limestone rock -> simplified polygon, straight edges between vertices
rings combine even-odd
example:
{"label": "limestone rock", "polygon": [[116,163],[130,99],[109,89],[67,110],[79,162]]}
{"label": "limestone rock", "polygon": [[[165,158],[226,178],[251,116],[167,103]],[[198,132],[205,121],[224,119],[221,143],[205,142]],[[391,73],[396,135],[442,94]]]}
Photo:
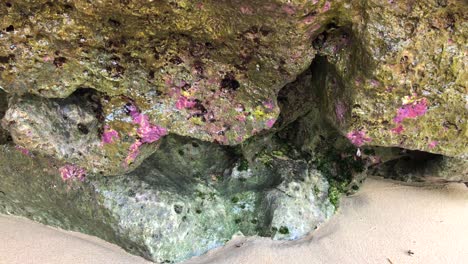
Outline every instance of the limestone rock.
{"label": "limestone rock", "polygon": [[276,239],[294,239],[304,236],[329,217],[334,208],[328,198],[328,182],[322,175],[310,169],[308,163],[265,152],[256,158],[253,164],[241,167],[232,149],[205,142],[173,136],[169,136],[161,140],[161,147],[135,170],[126,174],[112,177],[87,176],[84,180],[73,179],[61,180],[58,169],[62,163],[39,154],[32,156],[21,152],[8,145],[0,145],[0,212],[24,216],[46,224],[97,236],[119,245],[128,251],[158,262],[177,262],[201,254],[212,248],[222,245],[235,234],[272,236]]}
{"label": "limestone rock", "polygon": [[134,168],[157,148],[157,144],[145,144],[138,149],[138,156],[128,164],[127,160],[131,151],[131,146],[137,141],[135,132],[136,126],[128,116],[126,129],[122,128],[121,132],[126,130],[128,134],[116,134],[115,138],[112,138],[112,142],[104,140],[105,133],[110,133],[100,125],[100,103],[97,94],[84,90],[64,99],[46,99],[35,96],[27,96],[10,100],[10,105],[2,121],[3,128],[7,129],[16,144],[21,148],[27,151],[43,153],[51,156],[58,160],[85,168],[90,173],[109,175],[114,175]]}
{"label": "limestone rock", "polygon": [[[5,14],[0,20],[0,59],[1,71],[0,85],[6,92],[20,95],[30,93],[49,98],[65,98],[80,88],[92,88],[118,101],[120,96],[131,98],[138,107],[149,116],[151,122],[163,126],[173,133],[226,144],[237,144],[261,130],[270,128],[279,113],[275,98],[278,90],[307,67],[315,53],[310,44],[310,38],[324,26],[333,14],[327,1],[312,2],[308,1],[202,1],[196,2],[187,0],[147,2],[133,0],[116,3],[109,0],[97,2],[81,1],[68,1],[57,3],[44,0],[13,1],[0,5],[0,13]],[[121,109],[119,104],[114,109],[110,103],[104,114],[106,124],[112,121],[111,116]]]}
{"label": "limestone rock", "polygon": [[344,17],[336,26],[325,33],[314,42],[321,56],[325,56],[336,69],[335,73],[329,70],[326,92],[331,101],[327,108],[328,116],[344,134],[351,137],[358,132],[361,136],[354,142],[358,145],[373,145],[404,148],[432,152],[454,157],[466,158],[468,154],[468,127],[466,123],[468,112],[466,97],[468,76],[466,68],[467,6],[465,1],[388,1],[371,0],[352,4],[355,8],[352,17]]}

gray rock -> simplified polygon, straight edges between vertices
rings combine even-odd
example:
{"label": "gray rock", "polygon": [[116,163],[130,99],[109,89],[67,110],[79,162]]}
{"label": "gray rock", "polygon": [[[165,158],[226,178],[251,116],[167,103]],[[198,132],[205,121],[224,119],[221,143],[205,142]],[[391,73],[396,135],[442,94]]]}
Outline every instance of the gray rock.
{"label": "gray rock", "polygon": [[438,158],[436,162],[432,162],[428,164],[425,170],[425,175],[429,177],[438,177],[444,180],[449,181],[453,181],[457,182],[458,181],[468,183],[468,159],[445,157],[443,156]]}
{"label": "gray rock", "polygon": [[[101,138],[105,129],[100,122],[102,106],[100,100],[101,96],[93,90],[81,89],[66,99],[47,99],[35,96],[26,96],[10,100],[10,105],[1,121],[2,127],[8,131],[16,144],[26,150],[49,155],[58,160],[79,166],[93,173],[99,173],[103,175],[115,175],[130,171],[136,167],[157,149],[157,143],[151,144],[143,144],[135,161],[130,164],[125,163],[130,147],[134,140],[131,136],[121,134],[117,137],[122,140],[108,144],[104,144]],[[132,120],[128,116],[127,124],[134,130]]]}
{"label": "gray rock", "polygon": [[329,184],[324,178],[322,174],[316,170],[308,168],[308,164],[303,161],[281,161],[279,166],[283,180],[279,185],[271,189],[267,190],[261,199],[261,211],[267,212],[264,216],[264,227],[266,231],[270,231],[273,239],[278,240],[287,239],[291,240],[300,238],[317,228],[322,223],[331,217],[335,210],[328,197]]}
{"label": "gray rock", "polygon": [[84,181],[75,180],[63,181],[56,169],[62,164],[57,160],[34,153],[24,154],[7,145],[0,146],[0,213],[19,215],[50,225],[94,235],[119,245],[130,252],[158,262],[176,262],[201,254],[226,242],[235,234],[271,236],[275,239],[294,239],[304,236],[329,217],[334,209],[328,199],[328,184],[323,176],[316,171],[309,169],[309,164],[304,161],[265,152],[258,156],[247,166],[237,159],[234,149],[177,136],[168,136],[162,140],[160,149],[147,159],[135,170],[126,174],[112,177],[106,177],[89,175]]}

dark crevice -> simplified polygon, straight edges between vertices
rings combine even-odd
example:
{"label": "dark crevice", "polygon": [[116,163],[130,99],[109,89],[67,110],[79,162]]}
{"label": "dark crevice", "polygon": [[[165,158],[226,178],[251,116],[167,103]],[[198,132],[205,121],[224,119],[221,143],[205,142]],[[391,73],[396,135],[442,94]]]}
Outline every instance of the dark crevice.
{"label": "dark crevice", "polygon": [[[406,182],[413,181],[428,181],[431,177],[445,177],[442,172],[451,162],[450,158],[426,152],[409,150],[397,148],[369,147],[359,149],[351,144],[340,131],[345,131],[352,120],[351,111],[353,107],[360,107],[353,104],[354,92],[352,85],[347,87],[348,79],[353,76],[363,76],[367,78],[372,70],[373,64],[365,63],[369,56],[356,41],[351,29],[331,27],[329,31],[324,33],[320,41],[319,54],[313,61],[308,69],[298,76],[295,81],[285,86],[278,94],[278,103],[281,110],[279,119],[274,128],[281,139],[302,152],[302,156],[310,160],[340,192],[348,193],[356,190],[366,175],[375,175]],[[346,45],[353,50],[349,59],[364,63],[362,68],[356,69],[351,69],[346,73],[341,73],[334,64],[334,55],[329,50],[337,50],[338,45]],[[448,180],[439,178],[438,182],[449,181],[464,181],[459,176]],[[391,158],[380,156],[380,152],[392,154]],[[451,165],[450,169],[460,175],[456,167]]]}
{"label": "dark crevice", "polygon": [[0,145],[5,144],[6,144],[12,141],[11,137],[7,130],[3,129],[1,125],[1,121],[5,114],[8,108],[8,100],[7,93],[0,89]]}
{"label": "dark crevice", "polygon": [[426,182],[435,183],[458,182],[467,182],[466,176],[463,176],[464,161],[461,159],[452,158],[437,154],[415,150],[411,150],[395,147],[371,147],[368,149],[373,152],[376,163],[369,166],[369,175],[378,176],[390,179],[406,182]]}
{"label": "dark crevice", "polygon": [[171,134],[162,138],[160,143],[160,147],[138,167],[133,171],[129,173],[129,177],[137,177],[151,185],[157,186],[163,190],[172,190],[189,194],[193,193],[196,183],[207,183],[213,180],[212,176],[221,179],[233,168],[234,164],[240,157],[233,147],[225,146],[188,137]]}

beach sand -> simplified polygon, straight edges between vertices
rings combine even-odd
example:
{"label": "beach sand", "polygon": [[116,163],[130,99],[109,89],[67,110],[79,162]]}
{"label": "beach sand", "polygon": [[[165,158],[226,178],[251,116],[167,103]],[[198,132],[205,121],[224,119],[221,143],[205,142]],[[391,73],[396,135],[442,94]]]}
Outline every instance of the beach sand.
{"label": "beach sand", "polygon": [[[342,199],[339,211],[332,219],[306,238],[296,241],[273,241],[267,238],[249,237],[238,237],[231,241],[224,247],[214,250],[203,256],[191,259],[183,264],[225,263],[240,264],[267,264],[356,263],[385,263],[389,264],[412,263],[440,263],[459,264],[468,262],[468,189],[462,184],[454,184],[434,186],[410,186],[379,179],[369,178],[357,194]],[[96,238],[73,232],[68,232],[44,226],[22,218],[7,216],[0,216],[0,264],[57,263],[89,264],[98,263],[150,263],[143,259],[128,254],[118,247]]]}

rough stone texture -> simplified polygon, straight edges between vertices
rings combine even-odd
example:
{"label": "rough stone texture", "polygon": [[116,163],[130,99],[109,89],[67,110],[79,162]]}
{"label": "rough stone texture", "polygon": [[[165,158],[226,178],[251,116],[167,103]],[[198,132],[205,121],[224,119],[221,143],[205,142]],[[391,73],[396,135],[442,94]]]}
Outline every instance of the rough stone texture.
{"label": "rough stone texture", "polygon": [[401,181],[408,182],[423,182],[436,183],[459,182],[468,183],[468,163],[466,159],[453,158],[417,151],[409,151],[404,149],[394,148],[381,148],[374,148],[376,155],[380,158],[380,162],[374,166],[371,170],[372,175],[376,175]]}
{"label": "rough stone texture", "polygon": [[439,177],[448,181],[458,181],[468,183],[468,161],[465,159],[461,159],[445,157],[439,157],[437,161],[429,164],[424,173],[428,176]]}
{"label": "rough stone texture", "polygon": [[[278,90],[306,68],[315,54],[309,40],[331,17],[333,12],[329,11],[324,0],[314,4],[307,1],[168,1],[143,2],[136,0],[115,2],[110,0],[97,2],[81,1],[65,1],[58,3],[42,0],[28,1],[24,0],[0,5],[0,13],[7,14],[0,19],[0,41],[1,85],[8,93],[23,94],[28,92],[49,98],[66,97],[79,88],[92,88],[111,96],[111,102],[118,102],[121,95],[131,98],[139,108],[150,116],[152,122],[167,128],[173,133],[229,144],[238,143],[267,127],[279,115],[275,100]],[[121,106],[109,106],[105,111],[106,122],[112,126],[116,120],[111,117]],[[303,19],[312,14],[313,19]]]}
{"label": "rough stone texture", "polygon": [[[272,0],[198,1],[179,0],[143,1],[135,0],[69,1],[20,0],[0,3],[0,65],[0,115],[5,131],[0,130],[0,151],[0,211],[25,216],[49,224],[96,235],[122,246],[132,252],[157,261],[179,261],[222,244],[236,233],[269,236],[275,239],[293,239],[303,236],[329,217],[341,193],[355,190],[367,169],[379,164],[381,169],[395,172],[404,181],[432,173],[448,180],[465,181],[468,153],[466,46],[467,3],[460,0],[389,1],[385,0],[345,1]],[[438,153],[449,157],[431,156],[412,168],[404,157],[400,159],[394,147]],[[58,175],[64,170],[68,176],[77,171],[80,177],[62,181]],[[7,140],[11,137],[16,145],[15,150]],[[89,173],[81,182],[84,167]],[[452,178],[449,173],[461,174],[461,178]],[[388,147],[382,153],[374,146]]]}
{"label": "rough stone texture", "polygon": [[294,239],[304,236],[330,217],[334,209],[328,198],[328,184],[326,179],[306,162],[281,155],[278,151],[273,152],[265,151],[256,156],[250,165],[236,160],[234,150],[209,143],[170,135],[161,141],[161,147],[135,170],[127,174],[110,177],[89,176],[83,182],[75,179],[65,181],[61,179],[58,170],[61,163],[40,155],[30,156],[7,145],[0,146],[0,213],[21,215],[46,224],[95,235],[121,246],[131,252],[156,261],[174,262],[198,255],[223,244],[235,234],[270,236],[275,239]]}
{"label": "rough stone texture", "polygon": [[264,219],[266,225],[272,234],[273,239],[297,239],[302,237],[317,227],[331,217],[335,210],[328,197],[329,184],[320,172],[314,169],[308,169],[309,164],[303,161],[299,161],[294,163],[281,161],[278,164],[283,180],[279,185],[265,193],[261,200],[261,206],[268,213]]}
{"label": "rough stone texture", "polygon": [[[327,97],[333,100],[328,107],[329,118],[346,134],[357,131],[362,131],[367,139],[364,143],[368,145],[393,146],[442,154],[462,158],[468,156],[468,127],[466,121],[468,116],[467,97],[467,86],[468,78],[466,66],[467,18],[467,1],[395,1],[369,0],[354,3],[353,17],[349,21],[345,18],[339,21],[336,28],[329,30],[313,42],[320,52],[336,69],[336,74],[329,72],[327,88]],[[350,117],[343,119],[343,113]]]}
{"label": "rough stone texture", "polygon": [[108,144],[102,141],[104,131],[100,123],[101,113],[99,96],[95,93],[84,90],[80,91],[65,99],[47,99],[35,96],[26,96],[10,100],[10,106],[2,121],[2,126],[8,130],[17,145],[29,151],[43,153],[62,161],[83,167],[90,173],[110,175],[115,175],[123,171],[133,169],[158,148],[156,144],[145,144],[140,148],[138,158],[129,165],[125,162],[131,145],[136,141],[136,127],[127,113],[126,126],[122,126],[121,131],[126,131],[127,137],[122,135],[122,139]]}
{"label": "rough stone texture", "polygon": [[[46,98],[65,98],[81,87],[99,91],[100,110],[99,129],[116,133],[120,136],[100,151],[117,160],[76,158],[76,163],[92,171],[100,170],[106,175],[127,171],[128,168],[111,169],[105,164],[117,164],[127,155],[126,163],[138,164],[155,149],[157,144],[141,144],[128,116],[129,103],[148,119],[149,123],[171,133],[229,145],[245,142],[250,137],[272,127],[277,121],[279,110],[277,99],[281,100],[293,86],[282,87],[304,71],[315,58],[309,77],[316,87],[312,89],[312,102],[319,104],[320,114],[324,116],[356,145],[396,146],[427,151],[462,158],[468,154],[466,83],[466,3],[460,0],[438,1],[386,1],[382,0],[348,1],[190,1],[185,0],[148,2],[134,1],[112,2],[65,1],[59,4],[43,0],[22,0],[0,5],[0,11],[5,14],[0,21],[0,87],[12,95],[22,96],[30,93]],[[283,108],[283,122],[292,122],[303,113],[299,99],[293,108]],[[55,148],[65,151],[54,155],[58,159],[80,155],[69,148],[59,146],[60,140]],[[13,139],[28,138],[27,129],[13,131]],[[38,119],[48,118],[36,108],[34,112]],[[47,142],[51,134],[45,133],[38,139]],[[56,131],[60,138],[66,137],[66,131]],[[75,142],[77,149],[87,148]],[[32,150],[43,151],[34,144]],[[17,125],[27,127],[27,123]]]}

